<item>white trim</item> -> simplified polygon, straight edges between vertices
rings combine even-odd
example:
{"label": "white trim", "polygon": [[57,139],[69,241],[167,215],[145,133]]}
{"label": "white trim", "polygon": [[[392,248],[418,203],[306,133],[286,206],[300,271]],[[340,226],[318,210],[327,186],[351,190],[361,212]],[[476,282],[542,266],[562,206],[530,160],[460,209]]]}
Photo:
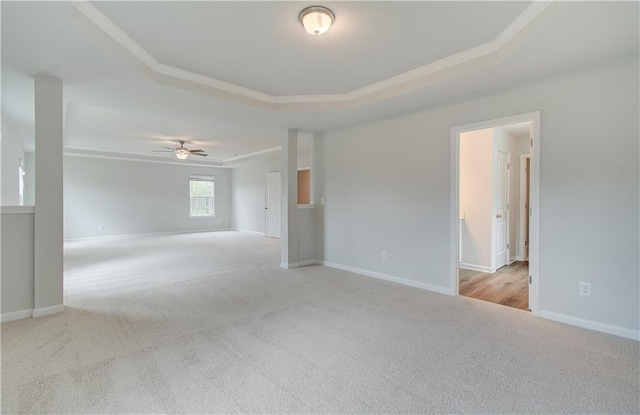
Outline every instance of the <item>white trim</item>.
{"label": "white trim", "polygon": [[273,152],[279,151],[281,150],[281,146],[275,146],[277,147],[273,147],[244,155],[231,158],[223,160],[223,164],[227,164],[228,163],[233,162],[247,158],[261,155]]}
{"label": "white trim", "polygon": [[147,236],[166,235],[178,234],[201,233],[213,232],[226,231],[235,231],[235,229],[227,228],[215,228],[211,229],[185,230],[176,231],[156,232],[145,233],[131,234],[110,235],[102,236],[82,237],[76,238],[65,238],[64,242],[84,241],[93,240],[123,239]]}
{"label": "white trim", "polygon": [[459,268],[487,273],[495,273],[496,269],[492,267],[489,267],[471,264],[461,262],[460,264],[459,262]]}
{"label": "white trim", "polygon": [[448,287],[446,287],[420,282],[404,278],[381,273],[343,265],[326,261],[322,261],[322,265],[329,267],[379,279],[397,283],[413,287],[448,295],[452,295],[452,290]]}
{"label": "white trim", "polygon": [[529,258],[524,254],[525,250],[525,237],[524,230],[526,226],[526,216],[528,213],[528,206],[525,211],[526,191],[526,160],[531,158],[530,154],[520,154],[520,161],[519,182],[520,190],[519,201],[520,199],[518,216],[519,226],[517,246],[517,260],[521,261],[525,261]]}
{"label": "white trim", "polygon": [[519,36],[526,29],[535,30],[533,22],[552,2],[533,2],[491,41],[395,76],[343,94],[275,96],[255,90],[226,82],[162,63],[157,60],[139,44],[88,1],[77,1],[73,3],[74,13],[82,15],[142,63],[148,70],[144,71],[145,75],[160,83],[170,83],[175,87],[192,90],[200,87],[202,93],[268,110],[316,109],[321,110],[354,108],[419,89],[432,84],[457,77],[473,69],[483,68],[500,61],[517,49],[525,36]]}
{"label": "white trim", "polygon": [[640,341],[640,331],[627,328],[589,320],[574,317],[559,313],[552,312],[544,310],[539,310],[539,316],[549,320],[597,331],[634,340]]}
{"label": "white trim", "polygon": [[102,151],[71,147],[65,147],[63,150],[63,156],[83,157],[103,159],[153,163],[196,167],[213,168],[224,168],[222,161],[198,162],[197,163],[168,158],[164,159],[159,157],[119,153]]}
{"label": "white trim", "polygon": [[236,228],[232,228],[229,230],[233,231],[253,234],[260,235],[264,236],[266,234],[263,232],[249,230],[247,230]]}
{"label": "white trim", "polygon": [[309,260],[301,261],[297,263],[297,267],[302,267],[314,265],[322,265],[322,261],[315,259],[311,259],[313,260]]}
{"label": "white trim", "polygon": [[297,207],[299,209],[315,209],[316,207],[316,205],[314,204],[298,204]]}
{"label": "white trim", "polygon": [[35,212],[35,206],[32,205],[28,206],[12,206],[6,205],[8,206],[1,206],[0,209],[0,213],[3,214],[34,214]]}
{"label": "white trim", "polygon": [[307,260],[293,263],[285,264],[287,263],[282,263],[280,264],[281,268],[287,269],[291,269],[303,267],[313,265],[322,265],[322,261],[315,259],[311,259],[313,260]]}
{"label": "white trim", "polygon": [[3,313],[1,316],[1,322],[6,322],[18,320],[22,319],[31,318],[33,315],[33,309],[24,309],[26,310],[22,310],[13,312]]}
{"label": "white trim", "polygon": [[451,127],[451,146],[450,202],[450,283],[454,295],[458,295],[459,289],[458,265],[459,261],[459,229],[460,225],[459,214],[459,163],[460,133],[525,122],[532,122],[533,134],[533,147],[531,151],[531,165],[530,178],[531,182],[530,197],[532,212],[530,219],[529,260],[529,273],[532,277],[532,282],[529,286],[529,306],[533,315],[538,315],[539,305],[539,287],[540,283],[539,266],[539,221],[540,211],[539,196],[540,174],[540,111],[527,113]]}
{"label": "white trim", "polygon": [[44,316],[58,313],[62,312],[66,309],[65,308],[64,304],[58,304],[60,305],[48,306],[50,307],[37,308],[33,310],[32,317],[35,318]]}

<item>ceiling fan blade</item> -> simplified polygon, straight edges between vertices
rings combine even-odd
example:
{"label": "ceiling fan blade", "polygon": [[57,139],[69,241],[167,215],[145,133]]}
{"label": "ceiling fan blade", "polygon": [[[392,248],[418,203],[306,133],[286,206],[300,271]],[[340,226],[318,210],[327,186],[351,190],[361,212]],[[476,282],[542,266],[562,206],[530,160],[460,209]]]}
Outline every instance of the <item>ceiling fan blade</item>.
{"label": "ceiling fan blade", "polygon": [[203,151],[205,150],[198,149],[196,150],[187,150],[191,153],[205,152]]}
{"label": "ceiling fan blade", "polygon": [[175,148],[169,147],[162,147],[169,150],[175,151]]}
{"label": "ceiling fan blade", "polygon": [[168,153],[172,153],[174,152],[173,150],[169,151],[165,150],[152,150],[152,152]]}
{"label": "ceiling fan blade", "polygon": [[191,153],[192,155],[199,156],[204,156],[204,157],[208,156],[207,154],[203,153]]}

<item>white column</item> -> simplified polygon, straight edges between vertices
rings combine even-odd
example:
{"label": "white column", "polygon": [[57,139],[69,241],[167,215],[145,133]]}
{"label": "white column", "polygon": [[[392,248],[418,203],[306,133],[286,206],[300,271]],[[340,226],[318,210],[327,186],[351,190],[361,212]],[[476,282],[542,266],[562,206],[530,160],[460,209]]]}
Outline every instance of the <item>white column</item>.
{"label": "white column", "polygon": [[283,137],[282,144],[282,217],[281,224],[282,228],[281,237],[281,268],[292,268],[297,266],[298,259],[298,241],[297,226],[298,222],[297,201],[297,164],[298,130],[289,128],[287,137]]}
{"label": "white column", "polygon": [[63,142],[63,85],[60,79],[37,75],[35,79],[35,163],[37,174],[35,178],[35,205],[34,250],[34,317],[64,311],[63,300],[63,160],[62,156]]}

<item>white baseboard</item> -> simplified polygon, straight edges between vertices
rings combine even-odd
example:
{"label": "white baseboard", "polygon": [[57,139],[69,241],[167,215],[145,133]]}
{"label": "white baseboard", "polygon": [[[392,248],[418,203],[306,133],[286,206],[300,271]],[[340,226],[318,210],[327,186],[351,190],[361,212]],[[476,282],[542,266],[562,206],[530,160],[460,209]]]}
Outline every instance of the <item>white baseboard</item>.
{"label": "white baseboard", "polygon": [[297,263],[297,266],[300,267],[315,265],[322,265],[322,261],[314,259],[311,260],[301,261]]}
{"label": "white baseboard", "polygon": [[307,260],[293,263],[285,264],[287,263],[282,263],[280,264],[281,268],[288,269],[298,268],[301,267],[313,265],[321,265],[322,261],[314,259],[310,260]]}
{"label": "white baseboard", "polygon": [[230,230],[238,232],[247,233],[253,234],[260,235],[264,236],[265,234],[264,232],[260,232],[256,231],[247,230],[236,228],[231,228]]}
{"label": "white baseboard", "polygon": [[1,316],[1,322],[6,322],[18,320],[27,318],[31,318],[33,315],[33,309],[24,309],[26,310],[22,310],[13,312],[3,313]]}
{"label": "white baseboard", "polygon": [[518,258],[514,257],[510,259],[509,260],[507,265],[510,265],[517,261],[517,259]]}
{"label": "white baseboard", "polygon": [[35,318],[58,313],[62,312],[65,310],[65,306],[62,304],[57,305],[34,309],[32,315]]}
{"label": "white baseboard", "polygon": [[211,232],[226,231],[230,231],[235,230],[230,228],[213,228],[211,229],[187,230],[176,231],[156,232],[149,233],[129,234],[114,235],[100,236],[84,237],[74,238],[65,238],[64,242],[84,241],[97,240],[122,239],[139,237],[150,236],[170,235],[177,234],[202,233]]}
{"label": "white baseboard", "polygon": [[626,338],[638,341],[640,341],[640,331],[598,322],[590,320],[583,319],[549,311],[539,310],[539,316],[549,320],[593,330]]}
{"label": "white baseboard", "polygon": [[423,289],[443,294],[454,295],[453,290],[450,288],[416,281],[404,278],[381,273],[357,268],[335,263],[325,261],[321,261],[322,265],[332,268],[338,269],[355,273],[379,279],[393,282],[409,286]]}
{"label": "white baseboard", "polygon": [[460,262],[462,263],[459,263],[459,268],[475,271],[483,272],[488,273],[495,273],[496,270],[490,267],[481,266],[472,264],[464,263]]}

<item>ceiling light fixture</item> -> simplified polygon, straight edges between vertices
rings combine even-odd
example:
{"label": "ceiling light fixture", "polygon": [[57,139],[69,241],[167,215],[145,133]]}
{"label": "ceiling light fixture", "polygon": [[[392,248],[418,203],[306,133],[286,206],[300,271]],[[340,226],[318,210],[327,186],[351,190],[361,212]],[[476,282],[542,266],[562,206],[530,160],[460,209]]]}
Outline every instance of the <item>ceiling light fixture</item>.
{"label": "ceiling light fixture", "polygon": [[185,148],[184,147],[180,147],[180,148],[175,149],[175,154],[177,158],[181,160],[185,160],[189,155],[189,151]]}
{"label": "ceiling light fixture", "polygon": [[335,20],[335,14],[329,9],[322,6],[311,6],[302,10],[299,14],[299,20],[307,32],[315,36],[318,36],[328,31]]}

